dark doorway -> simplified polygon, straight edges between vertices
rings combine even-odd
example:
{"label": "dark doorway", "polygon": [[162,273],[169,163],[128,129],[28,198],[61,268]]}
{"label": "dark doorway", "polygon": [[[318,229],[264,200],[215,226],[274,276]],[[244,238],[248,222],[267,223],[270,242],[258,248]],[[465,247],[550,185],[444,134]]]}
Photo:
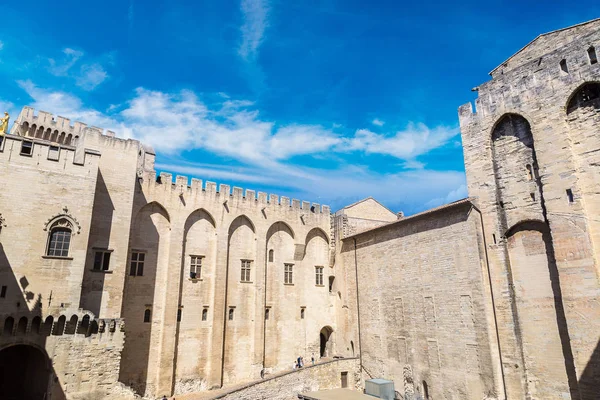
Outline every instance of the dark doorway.
{"label": "dark doorway", "polygon": [[348,372],[346,371],[342,372],[341,373],[341,387],[343,388],[347,388],[348,386]]}
{"label": "dark doorway", "polygon": [[34,347],[25,345],[12,346],[0,351],[0,398],[4,400],[19,400],[23,399],[38,400],[42,400],[46,399],[49,379],[49,372],[46,355],[40,350]]}
{"label": "dark doorway", "polygon": [[320,357],[326,357],[330,356],[329,352],[330,348],[330,340],[331,334],[333,331],[331,327],[327,326],[321,329],[320,334]]}

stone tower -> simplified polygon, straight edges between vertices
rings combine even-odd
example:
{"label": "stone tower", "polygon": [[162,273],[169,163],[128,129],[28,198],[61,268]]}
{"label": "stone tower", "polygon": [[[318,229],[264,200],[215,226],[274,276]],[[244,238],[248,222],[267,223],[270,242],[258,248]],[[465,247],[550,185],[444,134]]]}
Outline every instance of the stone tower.
{"label": "stone tower", "polygon": [[593,399],[600,390],[600,351],[598,347],[600,313],[598,269],[600,238],[600,203],[598,167],[600,163],[600,68],[597,53],[600,49],[600,20],[595,20],[539,36],[490,73],[493,79],[479,86],[475,110],[470,103],[460,107],[459,113],[469,194],[476,199],[482,213],[495,306],[502,382],[508,398],[548,399],[553,398]]}

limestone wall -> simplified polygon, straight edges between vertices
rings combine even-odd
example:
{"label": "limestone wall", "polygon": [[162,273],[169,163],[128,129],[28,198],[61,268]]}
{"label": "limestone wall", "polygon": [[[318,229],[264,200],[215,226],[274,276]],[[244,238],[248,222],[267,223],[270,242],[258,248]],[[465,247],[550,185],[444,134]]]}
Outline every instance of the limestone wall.
{"label": "limestone wall", "polygon": [[288,373],[264,380],[226,394],[214,397],[212,399],[235,400],[258,400],[262,399],[277,400],[293,400],[297,399],[299,393],[338,388],[341,387],[341,374],[345,371],[348,375],[348,384],[350,389],[358,389],[360,386],[359,363],[358,359],[347,359],[343,360],[333,361],[314,366],[308,366],[298,371],[291,371]]}
{"label": "limestone wall", "polygon": [[[494,344],[494,328],[487,284],[485,256],[480,245],[481,239],[478,214],[471,209],[471,204],[464,201],[344,239],[341,254],[345,266],[357,264],[361,351],[365,373],[364,378],[381,377],[394,380],[397,392],[404,392],[404,383],[415,382],[406,386],[407,392],[418,390],[424,395],[424,384],[432,398],[482,399],[486,394],[501,397],[501,385],[498,371],[493,367],[497,362],[497,351]],[[405,378],[407,366],[411,372]]]}
{"label": "limestone wall", "polygon": [[[565,397],[592,399],[600,389],[596,372],[600,366],[598,329],[590,329],[590,322],[600,319],[598,261],[600,241],[598,180],[600,117],[600,64],[592,63],[588,52],[592,46],[600,49],[600,23],[594,22],[545,35],[542,41],[535,41],[515,60],[519,61],[480,86],[475,110],[470,104],[460,107],[459,112],[469,194],[478,198],[483,216],[492,277],[508,397],[552,398],[560,394]],[[513,133],[505,135],[506,121],[512,121]]]}

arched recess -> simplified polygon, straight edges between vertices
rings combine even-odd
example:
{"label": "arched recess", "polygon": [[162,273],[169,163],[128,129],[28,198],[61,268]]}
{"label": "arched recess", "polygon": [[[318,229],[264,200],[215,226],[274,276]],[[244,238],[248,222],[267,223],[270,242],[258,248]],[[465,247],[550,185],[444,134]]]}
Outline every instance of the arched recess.
{"label": "arched recess", "polygon": [[[287,366],[288,360],[296,358],[299,353],[300,349],[304,349],[304,343],[297,341],[285,346],[277,345],[284,342],[285,333],[296,330],[294,313],[289,313],[289,310],[295,310],[299,308],[298,299],[298,290],[289,283],[285,285],[284,274],[286,264],[291,267],[291,273],[292,285],[303,280],[303,272],[294,259],[295,247],[294,241],[295,235],[294,231],[286,222],[278,221],[271,225],[267,231],[265,253],[267,260],[265,264],[265,292],[264,308],[272,306],[269,320],[262,318],[264,327],[263,362],[265,368],[275,368]],[[272,250],[272,260],[270,254]]]}
{"label": "arched recess", "polygon": [[14,328],[14,318],[10,316],[4,320],[3,332],[3,336],[10,336],[13,334]]}
{"label": "arched recess", "polygon": [[568,98],[566,106],[566,113],[569,115],[582,108],[587,108],[591,111],[600,109],[600,82],[585,82],[576,89]]}
{"label": "arched recess", "polygon": [[192,379],[205,378],[209,372],[207,368],[209,364],[210,354],[209,350],[212,337],[210,331],[206,329],[207,323],[200,318],[200,313],[203,305],[212,304],[214,292],[213,288],[217,254],[217,245],[216,222],[212,215],[206,210],[201,208],[194,211],[188,216],[184,224],[184,232],[182,249],[180,293],[179,303],[183,308],[180,322],[176,327],[177,332],[175,373],[177,381],[184,381]]}
{"label": "arched recess", "polygon": [[45,399],[48,391],[51,368],[46,352],[36,346],[20,344],[4,348],[0,352],[0,398],[5,399]]}
{"label": "arched recess", "polygon": [[37,138],[43,138],[43,136],[45,129],[43,126],[39,126],[37,130],[35,136]]}
{"label": "arched recess", "polygon": [[[127,271],[127,276],[125,280],[125,296],[123,300],[123,316],[126,321],[125,328],[125,342],[121,360],[119,380],[127,385],[131,384],[138,393],[145,393],[146,385],[156,375],[148,375],[149,366],[159,365],[158,352],[152,351],[150,344],[158,342],[160,335],[160,329],[152,329],[153,323],[143,323],[143,317],[146,306],[162,300],[168,295],[177,295],[165,293],[166,287],[164,280],[168,269],[171,231],[171,219],[169,214],[163,206],[157,202],[150,202],[142,207],[135,216],[131,227]],[[153,321],[162,319],[162,315],[158,313],[152,313]]]}
{"label": "arched recess", "polygon": [[21,125],[20,130],[20,135],[26,137],[24,136],[29,136],[29,123],[26,121]]}
{"label": "arched recess", "polygon": [[27,317],[24,316],[19,319],[19,320],[17,328],[17,335],[21,335],[21,336],[26,334],[28,324],[28,320]]}
{"label": "arched recess", "polygon": [[[548,383],[536,389],[540,398],[551,398],[552,394],[569,390],[562,385],[568,381],[568,371],[572,368],[573,362],[567,325],[563,309],[559,278],[550,231],[546,222],[536,221],[524,221],[513,226],[507,232],[507,244],[508,256],[519,320],[527,375]],[[544,335],[539,334],[540,325],[544,327]]]}
{"label": "arched recess", "polygon": [[223,348],[222,378],[224,384],[238,382],[256,376],[260,370],[254,371],[238,361],[256,354],[260,357],[260,349],[255,348],[255,321],[258,316],[256,308],[256,287],[257,277],[261,276],[256,262],[257,248],[255,227],[251,220],[245,215],[240,215],[233,220],[228,229],[227,264],[226,272],[227,276],[225,293],[226,303],[225,312],[231,307],[235,307],[234,319],[230,321],[227,315],[224,315],[225,325]]}
{"label": "arched recess", "polygon": [[537,219],[544,220],[543,211],[543,193],[538,171],[538,165],[534,145],[534,140],[530,124],[523,116],[516,114],[505,114],[497,122],[491,132],[494,174],[496,182],[497,203],[501,218],[500,224],[503,230],[524,219]]}
{"label": "arched recess", "polygon": [[66,316],[62,315],[61,315],[54,326],[52,331],[52,335],[59,336],[63,335],[64,333],[66,322]]}
{"label": "arched recess", "polygon": [[[313,228],[308,233],[305,240],[305,252],[303,262],[305,269],[308,265],[312,267],[311,275],[314,277],[314,267],[319,266],[325,267],[329,265],[329,237],[321,228]],[[314,285],[314,279],[310,280]],[[325,285],[325,281],[321,284]]]}
{"label": "arched recess", "polygon": [[40,334],[41,326],[41,322],[42,320],[40,316],[35,316],[32,321],[30,332],[33,334]]}
{"label": "arched recess", "polygon": [[333,357],[333,329],[329,326],[324,326],[320,331],[319,335],[319,339],[320,347],[319,345],[320,353],[320,358],[329,357]]}

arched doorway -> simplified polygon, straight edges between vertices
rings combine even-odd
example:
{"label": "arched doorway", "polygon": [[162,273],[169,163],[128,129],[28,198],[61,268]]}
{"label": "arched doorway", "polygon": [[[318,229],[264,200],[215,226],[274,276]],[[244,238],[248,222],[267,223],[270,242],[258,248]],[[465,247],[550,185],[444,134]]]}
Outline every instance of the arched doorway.
{"label": "arched doorway", "polygon": [[326,326],[321,329],[320,334],[320,357],[327,357],[331,356],[331,335],[333,332],[333,328]]}
{"label": "arched doorway", "polygon": [[40,350],[32,346],[24,345],[16,345],[4,349],[0,351],[0,398],[4,400],[18,400],[22,399],[43,400],[47,397],[47,391],[50,374],[46,355]]}

